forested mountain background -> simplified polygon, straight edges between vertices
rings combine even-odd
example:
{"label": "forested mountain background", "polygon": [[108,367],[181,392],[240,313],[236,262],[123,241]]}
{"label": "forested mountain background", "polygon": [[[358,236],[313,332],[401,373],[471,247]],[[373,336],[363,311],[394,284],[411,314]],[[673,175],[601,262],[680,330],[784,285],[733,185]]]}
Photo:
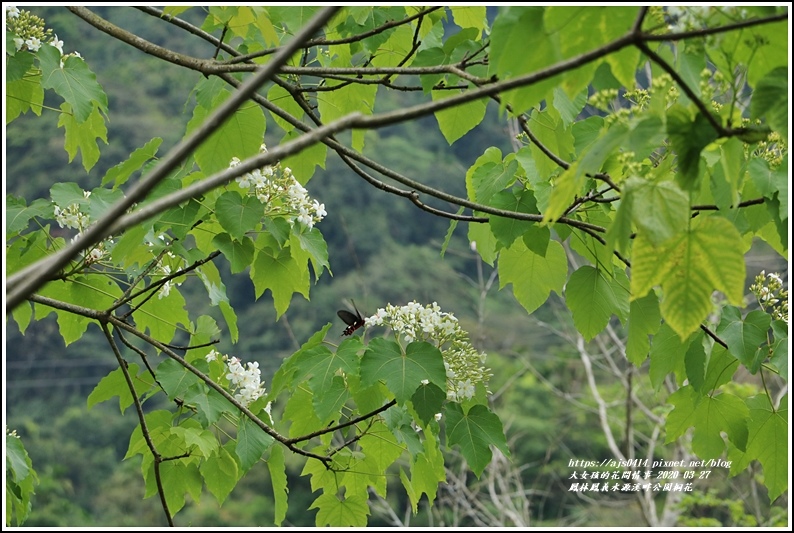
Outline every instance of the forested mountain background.
{"label": "forested mountain background", "polygon": [[[265,383],[281,362],[327,321],[343,331],[335,312],[352,299],[364,315],[388,304],[436,302],[459,318],[479,348],[489,354],[488,364],[493,370],[494,409],[502,418],[512,454],[510,471],[521,480],[533,525],[630,526],[641,523],[640,512],[633,500],[591,501],[568,491],[569,459],[609,457],[609,452],[588,394],[579,354],[560,332],[571,322],[570,312],[556,294],[529,319],[510,293],[498,291],[494,270],[470,249],[463,230],[455,233],[442,261],[440,251],[449,222],[420,210],[406,200],[386,195],[367,185],[336,157],[329,157],[326,169],[318,169],[311,181],[312,195],[323,200],[328,213],[322,228],[329,250],[333,278],[311,287],[311,303],[297,297],[278,322],[268,293],[256,301],[251,281],[241,276],[226,291],[239,315],[240,343],[219,345],[218,350],[259,361]],[[41,479],[27,526],[159,526],[162,513],[155,498],[142,500],[144,489],[137,460],[123,461],[131,429],[139,422],[131,411],[121,418],[110,401],[87,410],[86,396],[117,362],[103,345],[99,329],[66,348],[53,317],[30,324],[23,344],[16,323],[6,320],[4,367],[15,378],[5,384],[7,426],[18,430]],[[50,186],[57,181],[76,181],[87,190],[97,185],[106,171],[154,136],[164,137],[163,154],[183,135],[189,102],[184,100],[199,76],[163,63],[89,28],[62,7],[30,8],[44,18],[68,49],[78,49],[109,95],[109,132],[99,163],[87,174],[77,160],[69,164],[55,113],[21,117],[6,129],[5,193],[48,199]],[[365,153],[408,176],[464,197],[462,176],[487,145],[496,145],[505,153],[512,150],[511,129],[492,103],[483,125],[449,147],[432,117],[367,133]],[[724,469],[699,486],[683,515],[689,520],[708,519],[726,526],[785,520],[785,501],[771,505],[765,495],[748,491],[750,472],[728,480]],[[205,526],[231,526],[243,523],[272,524],[273,511],[267,469],[260,464],[261,475],[247,476],[220,509],[210,497],[182,512],[181,523]],[[97,14],[157,44],[196,56],[209,57],[214,51],[197,38],[194,49],[179,50],[186,45],[183,36],[175,40],[167,26],[132,8],[94,8]],[[286,522],[294,526],[314,526],[309,483],[296,464],[290,472],[290,509]],[[786,272],[786,261],[760,242],[747,268],[748,284],[761,270]],[[394,93],[379,101],[386,111],[415,104],[414,93]],[[407,504],[392,490],[394,512],[402,515]],[[278,145],[280,132],[268,124],[267,145]],[[386,513],[372,516],[369,525],[390,525]],[[424,508],[410,525],[431,524]],[[46,145],[48,158],[29,157]],[[200,25],[201,12],[183,14]]]}

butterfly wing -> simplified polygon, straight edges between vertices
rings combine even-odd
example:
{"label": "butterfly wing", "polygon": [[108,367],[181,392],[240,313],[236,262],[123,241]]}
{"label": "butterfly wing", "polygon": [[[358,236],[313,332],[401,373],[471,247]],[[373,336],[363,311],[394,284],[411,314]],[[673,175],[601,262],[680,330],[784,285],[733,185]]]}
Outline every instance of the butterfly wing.
{"label": "butterfly wing", "polygon": [[337,314],[341,320],[350,326],[356,324],[361,318],[361,317],[353,314],[353,313],[346,310],[338,310]]}

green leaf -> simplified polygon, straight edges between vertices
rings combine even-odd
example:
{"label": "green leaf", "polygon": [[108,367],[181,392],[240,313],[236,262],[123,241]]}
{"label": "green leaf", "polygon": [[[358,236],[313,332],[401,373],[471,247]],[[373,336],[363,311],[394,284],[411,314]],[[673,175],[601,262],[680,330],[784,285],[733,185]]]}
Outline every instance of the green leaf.
{"label": "green leaf", "polygon": [[628,360],[638,368],[648,356],[650,347],[649,335],[654,335],[659,331],[661,318],[658,299],[655,293],[651,293],[630,303],[628,326],[628,338],[626,344],[626,355]]}
{"label": "green leaf", "polygon": [[139,330],[144,331],[148,330],[150,336],[157,338],[162,342],[170,342],[176,332],[176,325],[180,323],[187,328],[190,323],[188,315],[185,309],[186,303],[180,292],[173,288],[168,295],[161,298],[162,292],[156,297],[148,299],[145,303],[140,304],[148,295],[144,295],[134,300],[135,305],[141,305],[135,315],[136,324]]}
{"label": "green leaf", "polygon": [[[481,123],[485,115],[486,109],[486,99],[476,100],[460,105],[437,111],[434,113],[440,129],[440,130],[450,146],[451,145],[475,127]],[[444,91],[432,91],[431,94],[434,101],[442,100],[451,96],[450,91],[446,90]],[[452,94],[458,94],[466,91],[460,91]]]}
{"label": "green leaf", "polygon": [[735,357],[753,374],[757,372],[762,361],[757,359],[759,348],[767,343],[767,332],[771,325],[771,317],[765,312],[758,310],[752,311],[742,320],[740,309],[730,306],[724,309],[721,321],[717,329],[717,335],[727,343],[729,352]]}
{"label": "green leaf", "polygon": [[[195,502],[199,503],[203,482],[196,463],[185,459],[162,462],[159,469],[162,482],[162,492],[165,498],[170,513],[175,514],[184,507],[186,501],[185,494],[190,494]],[[144,473],[147,489],[145,497],[151,496],[157,493],[159,489],[155,478],[153,465]]]}
{"label": "green leaf", "polygon": [[264,211],[264,207],[260,201],[256,198],[251,196],[241,196],[237,191],[229,191],[222,194],[217,200],[215,204],[215,213],[219,223],[236,241],[241,241],[247,232],[255,230],[258,223],[263,216]]}
{"label": "green leaf", "polygon": [[212,243],[218,250],[222,252],[229,262],[231,267],[231,271],[233,274],[241,272],[252,264],[255,251],[254,245],[252,240],[246,236],[239,240],[235,240],[227,233],[220,233],[213,238]]}
{"label": "green leaf", "polygon": [[31,73],[23,79],[12,81],[6,81],[5,87],[6,97],[6,124],[10,124],[14,120],[31,109],[39,117],[43,109],[44,91],[41,85],[41,77],[40,73]]}
{"label": "green leaf", "polygon": [[441,352],[429,343],[423,342],[413,342],[408,345],[404,353],[397,343],[380,338],[376,338],[370,342],[361,360],[361,381],[364,386],[372,385],[381,380],[385,382],[400,406],[412,397],[415,391],[420,387],[422,380],[428,380],[446,391],[446,373]]}
{"label": "green leaf", "polygon": [[47,89],[52,89],[64,99],[74,113],[73,120],[78,124],[85,122],[92,114],[98,114],[97,109],[107,114],[108,108],[107,96],[96,80],[96,76],[88,67],[87,63],[82,58],[72,57],[65,59],[63,67],[60,66],[61,54],[59,50],[48,44],[43,44],[37,53],[42,74],[42,88]]}
{"label": "green leaf", "polygon": [[450,9],[455,23],[462,28],[472,27],[481,32],[487,28],[486,9],[484,6],[480,6],[452,5]]}
{"label": "green leaf", "polygon": [[361,451],[365,453],[368,459],[371,459],[375,469],[371,474],[372,481],[379,479],[383,480],[385,486],[385,479],[383,475],[389,468],[403,453],[403,448],[397,441],[394,435],[384,423],[376,421],[372,425],[359,440]]}
{"label": "green leaf", "polygon": [[[467,196],[470,200],[479,201],[477,196],[476,191],[483,179],[480,168],[488,164],[498,165],[502,165],[502,158],[501,151],[496,147],[490,147],[480,156],[479,156],[466,172],[466,184]],[[473,179],[476,172],[479,176],[477,182]],[[501,190],[505,186],[496,188],[496,190]]]}
{"label": "green leaf", "polygon": [[313,396],[310,391],[302,387],[298,387],[290,396],[286,404],[284,411],[284,421],[291,421],[289,432],[290,437],[295,437],[305,435],[324,427],[322,423],[317,416],[313,406]]}
{"label": "green leaf", "polygon": [[80,150],[83,166],[87,173],[94,166],[99,159],[100,153],[96,139],[102,139],[107,145],[107,131],[105,122],[96,106],[84,121],[78,122],[74,117],[68,104],[64,102],[61,106],[62,113],[59,115],[58,126],[65,128],[65,142],[64,147],[69,157],[70,164]]}
{"label": "green leaf", "polygon": [[[290,241],[293,252],[298,248],[306,252],[311,262],[316,280],[321,276],[324,269],[331,273],[330,266],[328,259],[328,251],[327,244],[323,237],[322,233],[316,228],[311,228],[310,230],[294,231],[290,234]],[[295,257],[296,261],[299,258]]]}
{"label": "green leaf", "polygon": [[170,399],[172,399],[183,396],[189,387],[201,382],[200,378],[188,370],[178,362],[173,359],[169,358],[164,360],[157,366],[156,371],[157,379]]}
{"label": "green leaf", "polygon": [[784,140],[788,143],[788,106],[789,102],[788,79],[788,69],[784,67],[778,67],[767,73],[757,84],[752,94],[750,109],[752,119],[765,118],[772,129],[780,133]]}
{"label": "green leaf", "polygon": [[207,488],[215,497],[219,505],[222,505],[236,485],[239,478],[239,471],[237,463],[229,452],[224,447],[219,447],[206,459],[202,463],[200,467],[200,472]]}
{"label": "green leaf", "polygon": [[[544,8],[539,6],[525,7],[501,7],[492,27],[489,60],[489,75],[495,75],[501,80],[516,77],[542,69],[562,59],[562,55],[556,39],[550,39],[544,26]],[[506,92],[502,96],[503,105],[511,105],[513,114],[519,114],[541,102],[559,82],[555,76],[535,84]],[[516,50],[526,50],[532,53],[516,53]]]}
{"label": "green leaf", "polygon": [[497,257],[496,246],[497,242],[488,224],[468,224],[468,230],[467,237],[472,247],[479,255],[483,261],[492,266]]}
{"label": "green leaf", "polygon": [[465,415],[459,403],[450,402],[446,404],[445,414],[448,446],[459,445],[462,453],[472,471],[478,478],[493,456],[489,446],[494,444],[506,457],[510,455],[504,435],[502,424],[498,417],[485,406],[480,404],[474,405]]}
{"label": "green leaf", "polygon": [[663,291],[661,310],[665,320],[683,339],[696,330],[712,310],[711,294],[715,290],[723,291],[731,303],[738,305],[742,303],[745,272],[742,241],[737,229],[725,218],[714,216],[704,218],[690,230],[656,246],[640,233],[636,239],[633,248],[631,289],[632,299],[643,297],[653,286],[661,284]]}
{"label": "green leaf", "polygon": [[682,189],[690,191],[699,189],[699,170],[700,154],[705,147],[718,138],[718,134],[707,119],[698,112],[693,119],[688,110],[680,106],[675,106],[668,111],[667,120],[667,130],[671,145],[677,156],[678,172],[676,179]]}
{"label": "green leaf", "polygon": [[[203,173],[209,175],[224,169],[228,168],[233,157],[238,157],[241,161],[258,153],[265,133],[265,118],[261,107],[254,104],[243,104],[201,144],[194,154],[196,162]],[[211,113],[212,109],[198,105],[194,109],[193,116],[187,126],[187,134],[198,128]],[[213,93],[213,107],[220,105],[229,95],[225,90],[221,93]]]}
{"label": "green leaf", "polygon": [[271,445],[274,441],[273,437],[265,432],[246,416],[241,414],[237,435],[236,453],[241,463],[242,472],[247,472],[254,464],[260,460],[263,454]]}
{"label": "green leaf", "polygon": [[322,493],[312,504],[308,509],[318,509],[316,517],[316,527],[328,526],[341,527],[364,527],[367,523],[367,517],[370,513],[366,495],[354,495],[340,499],[336,494],[330,493]]}
{"label": "green leaf", "polygon": [[[304,185],[310,180],[314,173],[317,166],[326,169],[327,146],[319,142],[305,148],[295,155],[285,158],[281,162],[282,168],[289,168],[298,182]],[[281,142],[282,145],[299,137],[304,133],[293,130],[285,135]]]}
{"label": "green leaf", "polygon": [[[338,87],[331,91],[325,91],[318,99],[318,108],[324,123],[329,123],[353,112],[360,112],[366,114],[372,114],[378,85],[336,83],[332,82],[328,86]],[[362,150],[364,145],[364,134],[354,130],[352,146],[354,150]]]}
{"label": "green leaf", "polygon": [[779,375],[784,376],[788,376],[788,359],[789,353],[788,342],[788,324],[781,320],[776,320],[772,322],[772,330],[774,334],[774,339],[770,351],[771,352],[770,361],[779,370]]}
{"label": "green leaf", "polygon": [[415,512],[421,495],[425,493],[431,505],[435,498],[439,484],[446,480],[443,456],[438,447],[438,442],[432,432],[427,432],[425,436],[424,445],[425,452],[417,455],[412,459],[410,468],[411,476],[410,481],[401,469],[400,475],[409,497],[412,507]]}
{"label": "green leaf", "polygon": [[145,163],[155,158],[157,151],[164,139],[155,137],[140,148],[133,151],[128,158],[128,159],[109,169],[102,179],[101,185],[104,186],[113,181],[113,188],[116,189],[125,183],[133,173],[141,169]]}
{"label": "green leaf", "polygon": [[[502,210],[528,214],[538,214],[535,198],[531,190],[524,189],[516,191],[501,191],[496,193],[489,202],[491,206]],[[520,236],[538,225],[534,222],[492,215],[488,217],[491,230],[501,246],[507,248]]]}
{"label": "green leaf", "polygon": [[708,357],[708,361],[701,394],[716,390],[721,386],[731,381],[734,374],[738,368],[739,364],[737,360],[724,348],[718,344],[714,344]]}
{"label": "green leaf", "polygon": [[539,255],[528,249],[522,241],[515,241],[509,249],[500,252],[498,267],[499,275],[500,289],[512,283],[514,296],[529,314],[533,312],[547,300],[552,290],[560,294],[567,278],[568,268],[565,253],[559,242],[555,241],[550,241],[545,256]]}
{"label": "green leaf", "polygon": [[195,428],[178,426],[171,428],[171,434],[175,435],[183,442],[185,447],[191,452],[191,455],[198,455],[204,458],[208,458],[219,449],[218,441],[212,432],[202,428]]}
{"label": "green leaf", "polygon": [[411,402],[414,408],[421,420],[425,425],[429,424],[434,419],[435,415],[442,412],[442,407],[443,403],[446,399],[446,391],[433,384],[423,384],[419,387],[411,398]]}
{"label": "green leaf", "polygon": [[186,404],[193,406],[196,410],[196,419],[201,423],[202,427],[206,428],[216,423],[225,412],[233,412],[237,409],[224,397],[214,389],[210,389],[202,382],[188,387],[184,394],[183,399]]}
{"label": "green leaf", "polygon": [[691,339],[682,340],[671,328],[668,324],[664,323],[657,334],[653,338],[651,343],[649,376],[652,384],[658,390],[667,375],[671,372],[675,372],[678,383],[682,383],[686,377],[685,358]]}
{"label": "green leaf", "polygon": [[655,246],[677,234],[686,230],[690,219],[689,196],[672,181],[654,182],[636,177],[632,177],[625,181],[624,194],[629,197],[632,221],[637,227],[639,231],[646,235],[650,242]]}
{"label": "green leaf", "polygon": [[[119,396],[119,406],[122,414],[133,402],[133,398],[126,380],[120,368],[110,372],[107,376],[103,377],[89,395],[87,399],[87,408],[90,409],[97,404],[108,400],[116,396]],[[126,368],[131,377],[136,395],[140,396],[145,392],[151,388],[154,382],[147,370],[138,375],[140,367],[136,364],[132,363]]]}
{"label": "green leaf", "polygon": [[624,316],[629,312],[628,293],[625,287],[621,287],[615,280],[606,276],[598,269],[587,265],[581,267],[571,275],[565,288],[565,296],[567,304],[572,313],[575,326],[585,339],[589,341],[605,328],[613,314]]}
{"label": "green leaf", "polygon": [[547,223],[555,220],[564,214],[570,203],[583,187],[586,181],[586,175],[599,173],[608,157],[620,146],[626,143],[630,133],[628,126],[618,121],[604,134],[590,146],[581,158],[569,166],[555,181],[555,185],[551,193],[548,207],[544,215],[543,221]]}
{"label": "green leaf", "polygon": [[[563,160],[570,160],[574,147],[574,139],[571,129],[560,116],[556,108],[547,108],[543,111],[532,110],[528,124],[531,131],[544,147]],[[545,179],[557,173],[560,169],[558,163],[552,159],[533,142],[529,147],[537,172],[541,178]]]}
{"label": "green leaf", "polygon": [[28,227],[31,219],[35,217],[44,218],[50,218],[54,216],[52,204],[42,198],[37,199],[33,201],[28,206],[23,198],[19,198],[9,194],[6,197],[6,209],[5,213],[6,229],[6,236],[8,237],[19,233]]}
{"label": "green leaf", "polygon": [[764,468],[763,483],[768,488],[770,501],[774,502],[787,488],[790,472],[788,463],[790,432],[788,424],[788,395],[786,394],[780,400],[779,406],[776,410],[770,403],[769,397],[765,395],[760,395],[748,398],[745,402],[749,410],[748,432],[746,452],[742,454],[740,448],[728,457],[734,461],[731,470],[732,474],[745,469],[751,460],[757,459]]}
{"label": "green leaf", "polygon": [[250,275],[255,287],[257,299],[261,296],[266,289],[270,289],[273,297],[278,319],[288,308],[293,294],[298,292],[308,299],[309,290],[308,267],[299,265],[294,260],[289,249],[284,249],[277,252],[269,249],[260,249],[250,270]]}
{"label": "green leaf", "polygon": [[294,386],[306,379],[312,392],[316,395],[327,395],[332,387],[333,378],[340,373],[347,375],[358,375],[359,360],[354,347],[350,348],[356,344],[344,341],[334,354],[324,345],[320,345],[298,351],[291,361],[295,368],[295,373],[292,382]]}
{"label": "green leaf", "polygon": [[280,526],[286,517],[288,505],[288,489],[285,460],[283,449],[281,446],[274,446],[271,449],[267,463],[273,488],[275,513],[274,522],[275,526]]}
{"label": "green leaf", "polygon": [[671,442],[680,437],[690,426],[695,428],[692,443],[694,452],[702,459],[715,459],[721,456],[726,447],[720,432],[725,432],[735,445],[743,446],[747,436],[746,422],[749,412],[743,401],[734,395],[723,393],[716,396],[701,396],[688,384],[674,393],[667,399],[676,408],[668,414],[666,423],[667,443]]}
{"label": "green leaf", "polygon": [[[304,112],[300,105],[294,100],[287,90],[278,84],[275,84],[269,89],[267,98],[269,102],[291,115],[296,119],[302,119]],[[286,133],[294,130],[294,126],[274,113],[271,113],[271,115],[278,126],[282,128]]]}
{"label": "green leaf", "polygon": [[488,162],[477,167],[472,174],[471,180],[474,190],[474,201],[485,204],[490,204],[493,196],[504,189],[515,180],[515,176],[518,169],[518,163],[514,160],[505,166],[501,161],[496,163]]}

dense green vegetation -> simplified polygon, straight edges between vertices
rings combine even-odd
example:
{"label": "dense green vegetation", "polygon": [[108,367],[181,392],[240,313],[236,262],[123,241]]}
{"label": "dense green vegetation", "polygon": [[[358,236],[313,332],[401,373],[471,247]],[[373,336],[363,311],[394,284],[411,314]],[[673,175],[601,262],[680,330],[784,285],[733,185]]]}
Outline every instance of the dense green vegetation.
{"label": "dense green vegetation", "polygon": [[[229,453],[247,474],[234,477],[223,505],[216,504],[218,484],[186,486],[171,504],[189,494],[175,524],[200,526],[361,524],[376,525],[780,525],[786,523],[785,464],[751,454],[756,421],[748,412],[769,397],[772,424],[786,420],[787,326],[772,320],[749,290],[759,272],[787,272],[787,131],[772,108],[782,92],[780,71],[788,62],[759,43],[729,50],[730,31],[685,41],[676,56],[661,45],[658,50],[698,92],[668,103],[677,86],[640,45],[518,91],[500,91],[501,102],[480,100],[452,110],[465,117],[483,113],[472,129],[436,114],[336,136],[340,143],[427,187],[478,204],[458,226],[366,183],[330,150],[310,172],[290,158],[313,197],[321,199],[328,214],[317,226],[328,252],[300,255],[307,285],[313,264],[309,299],[288,290],[285,306],[254,270],[238,268],[227,251],[214,260],[232,312],[212,301],[198,276],[185,276],[178,288],[191,321],[159,340],[175,347],[216,340],[215,350],[258,363],[272,405],[273,428],[290,437],[311,409],[295,415],[297,401],[317,383],[301,381],[300,357],[330,345],[336,357],[346,345],[382,358],[375,329],[336,348],[343,327],[335,315],[351,298],[367,318],[384,306],[435,302],[456,316],[477,350],[486,352],[493,378],[463,405],[467,414],[482,406],[502,425],[481,448],[495,456],[482,467],[436,423],[422,418],[420,401],[402,401],[393,386],[380,403],[395,400],[406,410],[374,417],[399,429],[398,416],[406,416],[431,439],[450,439],[442,460],[415,451],[413,440],[400,441],[405,454],[355,493],[369,499],[369,510],[329,520],[321,494],[335,494],[317,461],[270,445],[260,462]],[[8,311],[5,366],[6,426],[17,431],[39,478],[26,526],[145,526],[165,523],[153,476],[142,479],[140,456],[127,457],[131,435],[140,422],[131,403],[114,397],[87,408],[86,401],[102,378],[119,366],[97,321],[78,334],[36,300],[34,321]],[[57,225],[50,201],[54,185],[67,182],[95,192],[112,168],[155,137],[162,138],[158,160],[184,136],[191,117],[221,88],[216,77],[169,64],[92,28],[64,8],[33,9],[64,43],[64,53],[77,48],[105,93],[107,133],[95,164],[87,163],[85,146],[72,162],[63,147],[60,92],[46,91],[40,116],[29,111],[7,124],[6,190],[10,212],[25,212],[15,198],[49,205],[6,234],[11,276],[29,263],[20,249],[37,249],[36,233],[43,230],[54,247],[66,247],[73,233]],[[610,12],[618,17],[590,43],[531,42],[550,53],[543,61],[516,54],[531,24],[561,25],[566,16],[591,29],[593,12],[471,9],[429,11],[421,23],[401,27],[407,43],[421,30],[424,45],[414,52],[380,36],[350,46],[348,62],[370,68],[456,64],[487,45],[490,65],[474,65],[468,87],[517,78],[620,38],[638,16],[638,8]],[[602,460],[621,456],[670,460],[731,459],[740,469],[717,468],[690,493],[643,498],[627,491],[582,498],[570,490],[571,459]],[[260,35],[234,28],[235,11],[192,9],[174,14],[219,36],[225,19],[238,53],[286,43],[314,13],[275,9],[255,13]],[[94,13],[155,44],[193,57],[212,58],[215,46],[133,8],[91,8]],[[705,276],[671,309],[671,298],[682,289],[651,267],[681,256],[678,238],[706,255],[734,246],[718,276]],[[741,35],[785,40],[784,9],[681,11],[679,31],[726,27],[742,20],[769,19]],[[382,115],[429,102],[431,89],[468,80],[451,74],[394,77],[403,84],[421,84],[425,91],[390,91],[385,84],[360,110]],[[201,418],[183,408],[186,392],[167,383],[168,357],[152,359],[164,388],[141,392],[146,413],[175,412],[173,433]],[[352,36],[415,13],[395,8],[348,8],[325,27],[328,39]],[[370,429],[367,425],[314,439],[304,450],[322,454],[345,441],[344,452],[328,457],[375,457],[362,441]],[[708,417],[682,421],[682,411],[704,409],[713,395],[741,414],[713,432]],[[437,492],[400,479],[421,459],[446,470]],[[262,139],[273,151],[294,128],[267,113],[265,136],[239,152],[240,159],[254,155]],[[178,173],[179,189],[224,167],[200,152],[190,162],[197,174]],[[166,228],[192,244],[176,251],[192,261],[211,247],[176,225]],[[365,413],[370,390],[345,382],[352,392],[344,417]],[[242,427],[228,419],[206,424],[227,448]],[[307,93],[326,124],[333,120],[332,93]],[[717,73],[727,75],[737,63],[748,78],[700,79],[706,60]],[[721,130],[714,130],[694,100],[712,101]],[[345,421],[339,413],[298,428],[308,433]],[[663,31],[658,20],[676,21],[657,9],[644,20],[648,33]],[[282,453],[289,506],[271,467]],[[489,216],[479,208],[506,209],[531,221]],[[384,48],[404,55],[408,63],[375,59]],[[541,144],[572,164],[563,168],[540,153]],[[422,202],[453,213],[457,206],[426,195]],[[256,222],[260,235],[280,235],[275,222]],[[602,240],[581,229],[578,222],[609,229]],[[304,110],[273,100],[312,126]],[[268,43],[266,18],[277,28],[278,43]],[[331,321],[324,345],[309,341]],[[121,346],[127,363],[143,365],[131,349]],[[230,186],[205,193],[207,203],[215,202]],[[219,227],[214,214],[203,213],[202,227]],[[129,261],[126,275],[132,279],[144,267]],[[249,238],[220,223],[236,243]],[[629,257],[643,275],[629,271],[619,257]],[[298,73],[281,82],[309,85]],[[524,277],[523,268],[534,261],[536,277]],[[500,437],[505,438],[511,457],[503,461]],[[784,456],[779,438],[765,443]],[[503,497],[500,501],[487,492],[491,481]],[[225,371],[206,366],[223,383]],[[728,296],[711,305],[715,289]],[[209,347],[189,360],[201,364]],[[340,475],[356,468],[334,463]],[[620,203],[597,201],[621,193]],[[450,400],[442,424],[455,414]],[[143,303],[156,313],[157,296]],[[765,59],[748,67],[747,54]],[[715,377],[718,362],[731,371]],[[735,203],[763,199],[737,210]],[[341,500],[352,502],[352,484]],[[53,297],[52,283],[39,294]],[[576,223],[555,223],[564,214]],[[724,350],[709,335],[728,342]],[[279,251],[297,248],[287,240]]]}

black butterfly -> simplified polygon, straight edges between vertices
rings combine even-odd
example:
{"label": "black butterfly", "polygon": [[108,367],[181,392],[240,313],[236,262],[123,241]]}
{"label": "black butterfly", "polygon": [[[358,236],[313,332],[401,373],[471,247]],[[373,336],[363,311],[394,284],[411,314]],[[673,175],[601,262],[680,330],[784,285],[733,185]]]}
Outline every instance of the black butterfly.
{"label": "black butterfly", "polygon": [[364,325],[365,321],[357,309],[354,303],[355,314],[346,310],[339,310],[337,314],[347,325],[342,335],[347,336],[351,335],[356,330]]}

